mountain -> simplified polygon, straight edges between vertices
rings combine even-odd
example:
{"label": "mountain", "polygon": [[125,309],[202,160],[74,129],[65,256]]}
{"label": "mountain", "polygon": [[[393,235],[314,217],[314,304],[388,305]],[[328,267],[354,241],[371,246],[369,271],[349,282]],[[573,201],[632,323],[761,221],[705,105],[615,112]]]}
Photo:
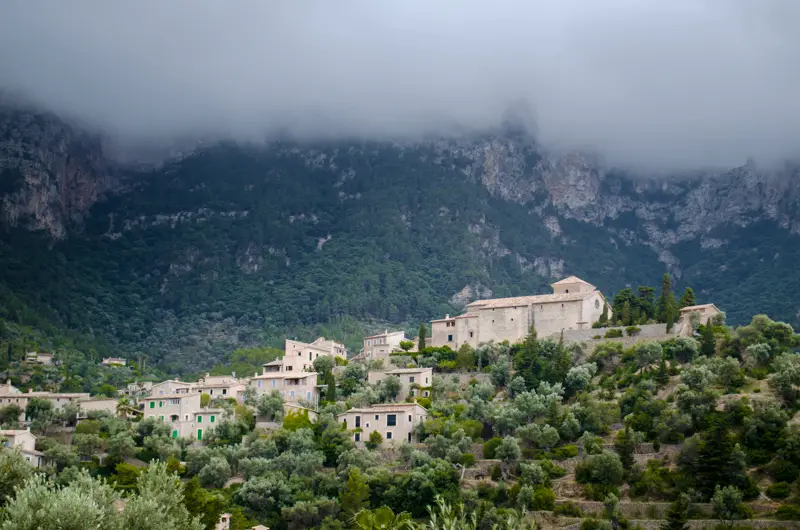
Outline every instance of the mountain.
{"label": "mountain", "polygon": [[311,143],[284,141],[261,145],[219,144],[200,148],[147,169],[121,165],[104,156],[103,140],[42,111],[5,104],[0,107],[0,287],[3,298],[0,316],[12,322],[34,321],[93,338],[100,350],[130,355],[143,353],[169,369],[204,369],[238,346],[279,343],[283,336],[309,337],[316,333],[334,334],[355,346],[361,333],[387,325],[415,328],[420,323],[454,311],[473,298],[546,292],[552,280],[571,273],[585,278],[609,294],[626,286],[657,285],[664,271],[672,272],[679,287],[693,285],[701,302],[713,301],[728,312],[729,320],[740,323],[756,312],[795,323],[800,305],[795,294],[800,291],[800,169],[794,165],[764,171],[752,163],[723,172],[698,172],[678,177],[648,176],[609,168],[594,157],[579,153],[557,154],[546,151],[521,130],[511,127],[472,136],[411,142],[330,141]]}

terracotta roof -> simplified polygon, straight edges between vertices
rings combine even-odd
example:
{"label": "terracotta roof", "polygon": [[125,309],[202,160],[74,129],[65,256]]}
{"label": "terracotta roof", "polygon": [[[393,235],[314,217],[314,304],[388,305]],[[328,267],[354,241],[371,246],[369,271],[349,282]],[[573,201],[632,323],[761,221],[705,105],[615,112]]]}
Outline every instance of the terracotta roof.
{"label": "terracotta roof", "polygon": [[598,291],[588,291],[590,292],[575,293],[553,294],[537,295],[516,297],[495,299],[481,300],[471,303],[467,307],[476,309],[499,308],[503,307],[526,306],[538,304],[556,303],[582,300],[596,293]]}
{"label": "terracotta roof", "polygon": [[282,366],[283,362],[282,359],[277,359],[264,364],[261,366]]}
{"label": "terracotta roof", "polygon": [[477,317],[478,315],[478,313],[474,312],[468,312],[461,315],[454,317],[458,319],[464,318],[468,318]]}
{"label": "terracotta roof", "polygon": [[143,401],[146,400],[174,399],[200,396],[200,393],[183,393],[177,394],[169,394],[153,396],[149,396],[138,398]]}
{"label": "terracotta roof", "polygon": [[369,336],[364,337],[364,340],[369,339],[397,334],[401,334],[405,335],[405,331],[388,331],[388,330],[383,333],[381,333]]}
{"label": "terracotta roof", "polygon": [[296,373],[286,372],[282,372],[285,374],[285,378],[288,379],[298,379],[308,377],[314,375],[319,375],[315,372],[300,372]]}
{"label": "terracotta roof", "polygon": [[425,368],[419,367],[421,368],[412,368],[394,369],[388,370],[384,373],[390,374],[405,373],[419,373],[425,371],[429,371],[433,368]]}
{"label": "terracotta roof", "polygon": [[448,321],[455,320],[456,317],[449,317],[447,318],[431,320],[431,322],[443,322]]}
{"label": "terracotta roof", "polygon": [[578,283],[589,285],[594,288],[595,286],[573,275],[563,279],[550,285],[552,286]]}
{"label": "terracotta roof", "polygon": [[338,416],[353,412],[363,413],[386,412],[404,411],[417,406],[427,412],[427,409],[417,403],[396,403],[394,404],[383,404],[373,405],[369,407],[361,408],[353,408],[348,410],[344,413],[337,415]]}
{"label": "terracotta roof", "polygon": [[707,303],[709,304],[705,304],[690,306],[685,307],[680,309],[681,312],[689,311],[693,311],[710,308],[714,307],[713,308],[719,311],[719,309],[712,303]]}
{"label": "terracotta roof", "polygon": [[25,429],[9,429],[5,430],[0,430],[0,436],[16,436],[27,433],[32,434],[29,430]]}

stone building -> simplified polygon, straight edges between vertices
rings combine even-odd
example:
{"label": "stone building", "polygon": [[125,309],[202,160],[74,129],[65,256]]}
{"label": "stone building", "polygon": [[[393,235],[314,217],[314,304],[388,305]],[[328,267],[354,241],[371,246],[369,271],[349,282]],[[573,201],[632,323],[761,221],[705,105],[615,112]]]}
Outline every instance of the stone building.
{"label": "stone building", "polygon": [[216,423],[225,413],[224,409],[206,408],[201,407],[201,393],[176,394],[153,396],[141,398],[140,402],[143,406],[144,418],[155,418],[169,424],[172,429],[171,434],[172,438],[186,438],[201,441],[210,429],[214,428]]}
{"label": "stone building", "polygon": [[249,382],[249,386],[254,390],[257,398],[274,390],[280,392],[287,403],[295,403],[304,401],[314,406],[318,404],[320,396],[318,384],[318,374],[314,372],[303,371],[297,372],[285,371],[280,359],[263,365],[262,374],[253,376]]}
{"label": "stone building", "polygon": [[286,339],[285,344],[285,349],[284,356],[282,360],[284,371],[289,371],[298,372],[303,370],[308,371],[313,369],[313,361],[321,356],[339,357],[343,360],[347,360],[347,351],[345,346],[332,340],[326,340],[323,336],[310,343],[305,343],[298,341]]}
{"label": "stone building", "polygon": [[678,320],[675,327],[677,335],[690,336],[694,334],[694,329],[691,321],[693,315],[697,314],[697,321],[701,326],[706,324],[717,315],[722,314],[722,311],[713,303],[690,306],[681,308]]}
{"label": "stone building", "polygon": [[368,374],[368,382],[373,385],[387,376],[396,376],[400,379],[401,385],[401,389],[396,399],[399,401],[404,401],[409,397],[430,397],[430,388],[432,383],[433,373],[432,368],[406,368],[404,369],[395,369],[383,371],[370,371]]}
{"label": "stone building", "polygon": [[386,330],[382,333],[363,338],[363,348],[361,358],[364,360],[375,360],[379,359],[388,360],[389,355],[394,352],[399,352],[403,350],[400,347],[400,342],[407,340],[403,331],[395,331],[391,332]]}
{"label": "stone building", "polygon": [[373,431],[379,432],[383,439],[383,445],[388,446],[396,443],[416,443],[418,439],[413,429],[428,418],[428,411],[420,405],[415,403],[398,403],[396,404],[383,404],[360,408],[354,408],[336,416],[338,421],[351,433],[353,441],[360,443],[366,442]]}
{"label": "stone building", "polygon": [[44,462],[43,454],[35,449],[36,436],[30,432],[30,429],[20,430],[0,430],[0,447],[19,450],[26,460],[32,465],[37,468],[41,467]]}
{"label": "stone building", "polygon": [[496,299],[480,300],[467,304],[465,314],[432,321],[431,345],[435,347],[446,346],[457,349],[465,343],[475,347],[482,343],[508,341],[513,344],[520,342],[528,335],[530,327],[534,326],[539,337],[550,337],[558,335],[562,330],[586,329],[599,320],[605,305],[608,309],[608,317],[612,314],[610,306],[601,292],[594,286],[574,276],[552,283],[553,293],[549,294]]}

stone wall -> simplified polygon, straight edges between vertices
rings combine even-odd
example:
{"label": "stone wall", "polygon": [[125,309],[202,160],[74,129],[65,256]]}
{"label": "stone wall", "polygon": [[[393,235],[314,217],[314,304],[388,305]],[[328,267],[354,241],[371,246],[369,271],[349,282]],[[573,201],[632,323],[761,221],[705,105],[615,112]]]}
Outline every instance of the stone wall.
{"label": "stone wall", "polygon": [[[647,324],[645,325],[639,325],[640,331],[633,337],[628,337],[624,327],[595,328],[575,330],[563,330],[564,340],[573,342],[595,340],[593,337],[599,335],[604,338],[605,333],[612,329],[619,329],[623,334],[623,338],[628,338],[640,340],[664,340],[661,338],[671,337],[672,335],[667,333],[666,328],[666,324]],[[616,341],[621,339],[612,339]]]}

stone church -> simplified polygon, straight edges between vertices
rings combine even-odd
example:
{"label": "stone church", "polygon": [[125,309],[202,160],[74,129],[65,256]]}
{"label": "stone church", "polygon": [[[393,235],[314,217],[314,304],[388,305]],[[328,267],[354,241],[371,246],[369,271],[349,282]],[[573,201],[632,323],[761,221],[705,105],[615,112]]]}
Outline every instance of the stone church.
{"label": "stone church", "polygon": [[431,346],[448,346],[455,350],[465,343],[475,347],[482,343],[508,341],[513,344],[524,340],[533,324],[539,337],[553,337],[566,330],[590,328],[600,318],[604,306],[608,306],[608,316],[611,317],[611,309],[602,293],[594,286],[573,275],[552,284],[553,294],[538,295],[474,301],[466,306],[466,312],[462,315],[435,320],[431,324]]}

